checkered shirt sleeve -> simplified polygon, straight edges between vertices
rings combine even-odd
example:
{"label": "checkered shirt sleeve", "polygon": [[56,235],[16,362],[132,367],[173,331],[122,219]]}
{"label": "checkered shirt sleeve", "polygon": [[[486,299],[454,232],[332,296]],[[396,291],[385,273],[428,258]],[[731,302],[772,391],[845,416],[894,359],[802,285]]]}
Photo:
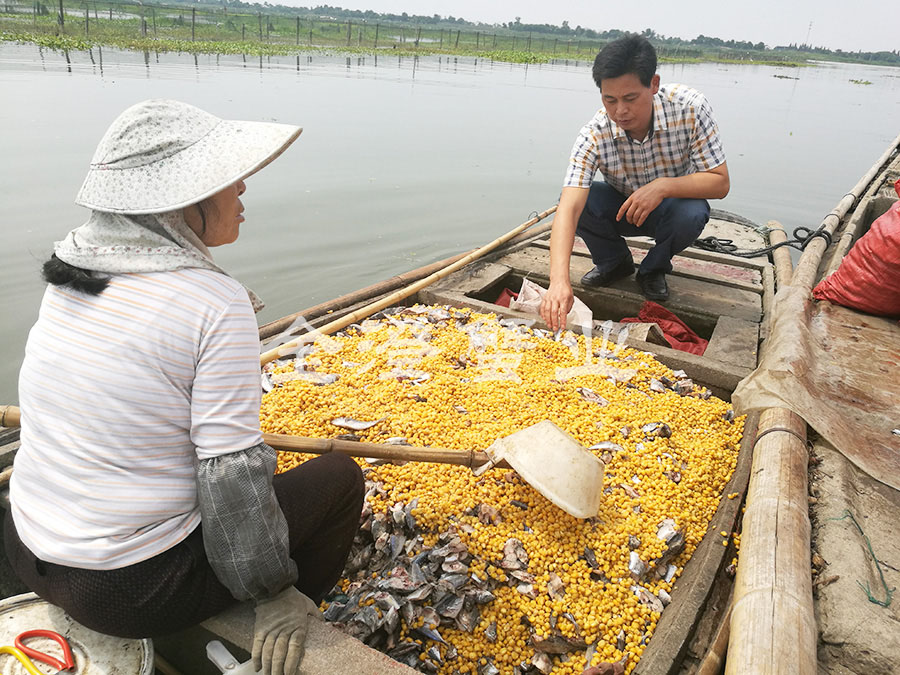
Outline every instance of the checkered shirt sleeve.
{"label": "checkered shirt sleeve", "polygon": [[723,164],[726,160],[719,133],[717,123],[713,115],[711,106],[705,97],[699,94],[695,109],[695,115],[690,145],[691,149],[690,153],[692,166],[696,172],[708,171]]}

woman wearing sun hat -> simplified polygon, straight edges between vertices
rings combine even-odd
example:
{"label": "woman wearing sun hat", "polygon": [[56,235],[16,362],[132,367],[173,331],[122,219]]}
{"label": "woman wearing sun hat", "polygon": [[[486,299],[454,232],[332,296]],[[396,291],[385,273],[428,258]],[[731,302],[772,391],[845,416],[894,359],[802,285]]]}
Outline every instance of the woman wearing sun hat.
{"label": "woman wearing sun hat", "polygon": [[214,263],[208,248],[235,241],[243,218],[244,179],[271,162],[299,136],[301,129],[291,125],[223,120],[185,103],[154,99],[133,106],[116,119],[101,140],[75,203],[92,209],[88,221],[57,244],[43,270],[48,287],[27,344],[19,384],[22,419],[21,443],[10,488],[11,509],[5,521],[7,557],[25,585],[87,627],[121,637],[151,637],[175,632],[200,622],[242,599],[256,602],[253,660],[265,673],[294,674],[302,657],[307,621],[340,575],[358,525],[364,488],[359,467],[345,456],[326,455],[273,478],[277,453],[262,441],[259,425],[259,342],[254,312],[263,306],[257,297]]}

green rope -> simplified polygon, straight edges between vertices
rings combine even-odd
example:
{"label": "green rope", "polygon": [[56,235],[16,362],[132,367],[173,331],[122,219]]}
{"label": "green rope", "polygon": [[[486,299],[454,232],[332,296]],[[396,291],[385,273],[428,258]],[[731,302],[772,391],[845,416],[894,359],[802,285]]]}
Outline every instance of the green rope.
{"label": "green rope", "polygon": [[875,555],[869,538],[864,532],[852,513],[846,508],[843,516],[839,518],[831,518],[828,520],[839,521],[850,518],[860,534],[864,538],[879,575],[886,597],[884,601],[878,599],[872,595],[868,581],[864,584],[857,579],[857,583],[866,593],[869,601],[880,606],[887,608],[891,604],[893,592],[897,589],[888,587],[883,574],[881,563]]}

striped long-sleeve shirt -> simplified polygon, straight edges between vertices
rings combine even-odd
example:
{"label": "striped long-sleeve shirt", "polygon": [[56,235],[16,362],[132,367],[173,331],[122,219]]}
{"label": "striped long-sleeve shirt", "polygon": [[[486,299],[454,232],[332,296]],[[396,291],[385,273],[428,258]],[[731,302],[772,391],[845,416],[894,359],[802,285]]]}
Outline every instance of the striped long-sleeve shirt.
{"label": "striped long-sleeve shirt", "polygon": [[653,120],[650,134],[643,141],[633,140],[601,109],[581,131],[574,145],[564,181],[564,187],[589,188],[597,172],[601,173],[608,184],[626,196],[659,177],[677,177],[712,169],[726,162],[715,119],[707,99],[699,91],[677,84],[669,84],[661,87],[653,99]]}
{"label": "striped long-sleeve shirt", "polygon": [[173,272],[116,275],[101,296],[90,296],[50,285],[45,294],[37,322],[30,332],[19,382],[20,403],[23,410],[21,442],[10,487],[13,518],[22,541],[42,560],[86,569],[115,569],[150,558],[183,540],[200,522],[196,472],[198,464],[261,444],[258,416],[260,400],[257,324],[245,290],[236,280],[209,270],[187,269]]}

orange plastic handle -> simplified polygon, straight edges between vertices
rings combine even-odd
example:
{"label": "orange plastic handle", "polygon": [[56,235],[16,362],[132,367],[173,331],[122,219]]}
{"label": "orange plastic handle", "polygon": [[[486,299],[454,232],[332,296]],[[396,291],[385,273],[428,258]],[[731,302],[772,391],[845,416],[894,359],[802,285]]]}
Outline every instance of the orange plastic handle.
{"label": "orange plastic handle", "polygon": [[[29,657],[43,662],[58,670],[68,670],[73,668],[75,664],[72,652],[69,644],[65,637],[54,631],[43,629],[33,629],[19,634],[15,639],[15,646]],[[27,646],[23,644],[23,640],[37,637],[41,637],[51,639],[57,642],[63,651],[64,662],[52,656]]]}

